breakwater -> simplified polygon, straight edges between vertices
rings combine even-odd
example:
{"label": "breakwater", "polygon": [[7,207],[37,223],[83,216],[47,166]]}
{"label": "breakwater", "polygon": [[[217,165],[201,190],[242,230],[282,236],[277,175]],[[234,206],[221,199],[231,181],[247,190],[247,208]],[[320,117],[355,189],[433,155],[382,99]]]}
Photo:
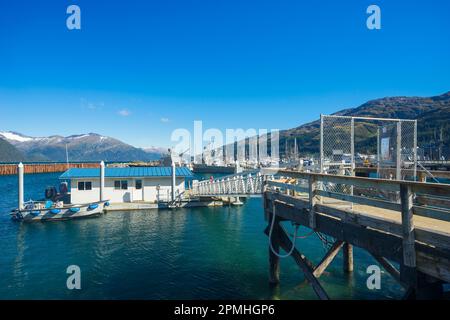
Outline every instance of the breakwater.
{"label": "breakwater", "polygon": [[[68,163],[70,164],[64,163],[38,163],[34,164],[24,164],[24,173],[27,174],[48,173],[63,172],[71,168],[98,168],[100,163]],[[0,164],[0,175],[13,175],[17,174],[17,164]]]}

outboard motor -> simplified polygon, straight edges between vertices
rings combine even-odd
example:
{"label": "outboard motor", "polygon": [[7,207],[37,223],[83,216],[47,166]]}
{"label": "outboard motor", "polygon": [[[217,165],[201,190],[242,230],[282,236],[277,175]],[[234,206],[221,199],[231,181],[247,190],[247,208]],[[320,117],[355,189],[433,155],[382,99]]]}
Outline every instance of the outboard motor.
{"label": "outboard motor", "polygon": [[56,188],[54,187],[47,187],[45,191],[45,198],[50,200],[54,200],[58,193],[57,192]]}
{"label": "outboard motor", "polygon": [[61,182],[59,188],[59,193],[62,195],[64,195],[68,193],[68,183],[66,182]]}

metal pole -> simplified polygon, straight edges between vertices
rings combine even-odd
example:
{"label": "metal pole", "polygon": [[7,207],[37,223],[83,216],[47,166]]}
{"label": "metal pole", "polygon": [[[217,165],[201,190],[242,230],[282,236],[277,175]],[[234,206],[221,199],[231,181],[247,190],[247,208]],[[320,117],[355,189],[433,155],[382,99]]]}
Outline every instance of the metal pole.
{"label": "metal pole", "polygon": [[355,168],[355,139],[354,134],[355,136],[354,125],[354,119],[352,116],[351,121],[351,168],[352,166],[351,171],[352,169],[351,175],[354,176]]}
{"label": "metal pole", "polygon": [[105,179],[105,165],[104,161],[101,161],[100,164],[100,201],[104,201],[104,197]]}
{"label": "metal pole", "polygon": [[380,160],[381,162],[381,145],[380,141],[381,137],[380,132],[380,127],[378,127],[377,134],[377,178],[379,179],[381,178],[380,173],[381,165]]}
{"label": "metal pole", "polygon": [[[355,135],[354,128],[354,119],[352,116],[351,121],[351,176],[355,176],[355,142],[354,133]],[[354,187],[352,184],[350,192],[351,192],[352,197],[354,194]],[[351,209],[353,209],[353,203],[351,203]]]}
{"label": "metal pole", "polygon": [[401,159],[401,154],[402,142],[401,144],[402,138],[402,123],[399,121],[397,124],[397,155],[396,167],[397,165],[396,172],[396,179],[398,180],[402,180],[401,173],[401,168],[402,164]]}
{"label": "metal pole", "polygon": [[24,208],[24,167],[21,161],[18,166],[18,209],[21,210]]}
{"label": "metal pole", "polygon": [[323,173],[324,171],[324,149],[323,151],[324,143],[323,139],[324,129],[324,123],[323,114],[321,114],[320,117],[320,173]]}
{"label": "metal pole", "polygon": [[176,176],[176,166],[175,161],[172,160],[172,175],[171,192],[171,198],[172,202],[175,201],[175,194]]}
{"label": "metal pole", "polygon": [[413,167],[414,173],[414,181],[417,181],[417,161],[418,163],[417,156],[418,156],[417,153],[418,152],[417,147],[417,120],[415,120],[414,123],[414,169]]}

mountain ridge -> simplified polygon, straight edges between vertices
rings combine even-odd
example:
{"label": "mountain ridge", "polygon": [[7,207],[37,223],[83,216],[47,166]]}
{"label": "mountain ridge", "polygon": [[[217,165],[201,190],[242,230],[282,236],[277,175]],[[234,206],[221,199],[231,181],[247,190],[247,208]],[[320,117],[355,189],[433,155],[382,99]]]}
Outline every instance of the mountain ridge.
{"label": "mountain ridge", "polygon": [[[12,131],[1,131],[0,138],[7,142],[24,155],[27,161],[66,161],[66,145],[68,151],[69,161],[98,161],[102,160],[109,161],[149,161],[161,159],[162,153],[156,149],[148,150],[134,147],[119,140],[108,136],[104,136],[96,133],[80,134],[76,134],[65,137],[60,135],[54,135],[46,137],[33,137]],[[2,158],[0,154],[0,161],[4,161]]]}
{"label": "mountain ridge", "polygon": [[12,162],[23,161],[26,159],[24,155],[15,147],[6,140],[0,137],[0,162]]}
{"label": "mountain ridge", "polygon": [[[355,108],[347,108],[333,113],[333,115],[369,117],[418,120],[418,145],[422,147],[426,145],[439,143],[445,148],[450,148],[450,91],[440,95],[429,97],[409,97],[405,96],[387,97],[371,100]],[[320,138],[320,120],[316,120],[291,129],[280,131],[280,153],[284,155],[287,143],[291,146],[296,138],[300,147],[300,152],[304,154],[315,154],[319,153]],[[376,139],[373,127],[367,126],[355,127],[355,146],[365,152],[375,152],[374,147],[376,147]]]}

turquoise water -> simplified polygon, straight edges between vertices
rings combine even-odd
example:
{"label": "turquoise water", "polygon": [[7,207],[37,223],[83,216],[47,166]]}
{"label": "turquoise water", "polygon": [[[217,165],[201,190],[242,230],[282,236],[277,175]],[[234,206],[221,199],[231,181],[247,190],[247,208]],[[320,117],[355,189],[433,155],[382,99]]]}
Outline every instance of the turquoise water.
{"label": "turquoise water", "polygon": [[[268,284],[268,238],[262,233],[266,225],[263,216],[261,199],[250,199],[241,207],[182,209],[170,211],[113,212],[98,218],[72,221],[25,224],[11,222],[8,212],[17,205],[17,180],[15,176],[2,176],[0,182],[0,299],[315,299],[315,295],[292,259],[282,260],[281,287],[272,290]],[[350,277],[343,274],[342,267],[342,256],[338,257],[320,281],[333,299],[365,299],[400,298],[404,292],[387,273],[382,274],[382,291],[371,291],[366,288],[367,267],[376,263],[364,252],[355,248],[355,273]],[[46,186],[57,184],[58,174],[25,175],[26,198],[42,199],[42,193]],[[299,241],[298,248],[315,263],[319,262],[326,250],[316,236]],[[69,291],[66,287],[66,268],[71,265],[78,265],[81,269],[82,291]]]}

